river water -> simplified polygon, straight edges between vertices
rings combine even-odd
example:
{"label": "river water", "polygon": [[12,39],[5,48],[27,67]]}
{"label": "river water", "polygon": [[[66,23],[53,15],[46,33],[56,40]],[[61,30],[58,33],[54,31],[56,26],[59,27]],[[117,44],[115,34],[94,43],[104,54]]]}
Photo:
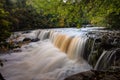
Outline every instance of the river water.
{"label": "river water", "polygon": [[[29,33],[17,32],[15,33],[14,37],[19,35],[19,37],[18,38],[13,40],[14,41],[21,41],[25,38],[35,39],[36,38],[40,39],[40,41],[34,42],[32,42],[28,44],[23,45],[20,49],[23,51],[21,52],[15,52],[10,54],[2,55],[0,57],[3,60],[5,60],[4,65],[4,66],[0,68],[0,71],[5,79],[8,80],[65,80],[63,79],[71,75],[85,71],[91,70],[92,68],[85,59],[84,60],[82,56],[86,53],[84,51],[86,43],[88,39],[88,37],[86,37],[86,35],[91,29],[87,28],[89,29],[61,29],[43,30],[36,30],[32,31]],[[12,39],[13,37],[13,36],[11,37]]]}

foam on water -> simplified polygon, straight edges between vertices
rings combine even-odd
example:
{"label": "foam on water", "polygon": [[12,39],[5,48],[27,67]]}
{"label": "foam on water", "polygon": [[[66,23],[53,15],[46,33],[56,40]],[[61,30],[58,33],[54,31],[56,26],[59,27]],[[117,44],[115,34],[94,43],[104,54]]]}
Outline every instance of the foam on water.
{"label": "foam on water", "polygon": [[0,58],[8,60],[5,63],[3,68],[0,68],[0,70],[5,78],[7,80],[62,80],[66,77],[79,72],[90,70],[91,68],[84,60],[78,61],[74,60],[70,60],[65,53],[61,52],[58,48],[54,47],[52,43],[48,40],[44,40],[46,41],[41,41],[33,43],[28,44],[30,45],[25,45],[21,48],[23,51],[18,53],[14,53],[6,55],[0,56]]}
{"label": "foam on water", "polygon": [[[57,30],[52,30],[54,31],[48,30],[50,31],[46,30],[40,31],[42,30],[31,31],[31,33],[21,34],[21,33],[16,35],[21,35],[20,37],[24,38],[28,38],[33,39],[38,38],[43,41],[41,41],[29,43],[28,45],[23,45],[21,48],[22,52],[13,53],[5,55],[0,56],[0,57],[2,60],[6,60],[8,61],[4,62],[4,67],[0,68],[0,71],[6,80],[64,80],[64,78],[65,78],[76,73],[77,73],[89,70],[91,69],[91,66],[81,57],[79,56],[82,56],[84,52],[85,45],[87,38],[79,37],[84,33],[78,34],[78,32],[76,32],[80,30],[75,29],[71,29],[74,31],[72,33],[70,28],[70,30],[66,29],[59,29]],[[19,36],[18,38],[17,42],[19,40]],[[72,34],[69,34],[70,33]]]}

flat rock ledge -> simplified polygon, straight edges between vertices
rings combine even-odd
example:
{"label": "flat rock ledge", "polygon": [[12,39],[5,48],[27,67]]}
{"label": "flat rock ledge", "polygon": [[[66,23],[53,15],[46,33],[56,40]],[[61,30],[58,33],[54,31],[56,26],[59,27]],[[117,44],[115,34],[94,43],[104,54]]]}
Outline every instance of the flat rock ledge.
{"label": "flat rock ledge", "polygon": [[98,71],[92,70],[90,71],[82,72],[68,77],[65,79],[63,80],[120,80],[120,70],[114,71]]}

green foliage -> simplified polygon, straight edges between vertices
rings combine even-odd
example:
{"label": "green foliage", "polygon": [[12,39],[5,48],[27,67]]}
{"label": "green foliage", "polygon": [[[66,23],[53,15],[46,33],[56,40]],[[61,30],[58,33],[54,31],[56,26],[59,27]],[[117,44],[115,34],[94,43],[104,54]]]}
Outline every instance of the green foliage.
{"label": "green foliage", "polygon": [[120,29],[120,22],[119,24],[120,18],[120,13],[118,14],[115,12],[110,13],[107,17],[106,17],[108,25],[108,27],[116,29]]}
{"label": "green foliage", "polygon": [[0,3],[0,30],[1,28],[0,33],[0,42],[6,41],[4,40],[10,36],[10,31],[9,33],[10,29],[10,24],[12,23],[8,20],[9,12],[5,11],[3,7],[3,5],[4,4]]}
{"label": "green foliage", "polygon": [[120,22],[119,24],[120,16],[120,1],[118,0],[66,0],[66,2],[62,0],[0,0],[0,27],[2,28],[1,31],[2,33],[7,34],[11,31],[21,30],[34,29],[39,28],[64,27],[78,27],[78,28],[82,27],[83,24],[91,24],[97,26],[103,26],[116,29],[120,28]]}
{"label": "green foliage", "polygon": [[[120,4],[119,6],[120,2],[119,0],[88,0],[90,1],[86,3],[86,6],[84,6],[84,9],[87,13],[86,14],[88,18],[88,19],[91,23],[92,24],[99,26],[104,26],[114,28],[118,27],[116,28],[119,28],[120,26],[119,24],[118,26],[119,22],[120,14],[119,16],[120,12]],[[110,22],[110,18],[111,19],[113,23],[108,23]],[[84,1],[86,2],[87,0]],[[117,16],[116,18],[114,17]],[[114,13],[116,14],[113,14]],[[111,15],[112,14],[114,15]]]}
{"label": "green foliage", "polygon": [[[68,0],[65,2],[64,2],[61,0],[31,0],[31,1],[27,3],[30,4],[34,7],[36,8],[37,12],[42,11],[45,15],[49,14],[53,15],[57,15],[57,17],[56,17],[49,18],[52,20],[54,18],[54,19],[57,18],[58,22],[57,23],[59,27],[61,24],[65,24],[62,26],[66,26],[71,27],[74,23],[74,26],[80,27],[82,24],[86,24],[90,23],[96,26],[103,26],[115,28],[117,27],[118,29],[120,26],[118,25],[119,21],[120,7],[120,1],[118,0]],[[108,23],[110,20],[107,19],[112,19],[112,23]],[[111,15],[112,13],[116,13],[115,15]],[[113,18],[116,17],[115,19]],[[62,22],[61,20],[62,18]]]}

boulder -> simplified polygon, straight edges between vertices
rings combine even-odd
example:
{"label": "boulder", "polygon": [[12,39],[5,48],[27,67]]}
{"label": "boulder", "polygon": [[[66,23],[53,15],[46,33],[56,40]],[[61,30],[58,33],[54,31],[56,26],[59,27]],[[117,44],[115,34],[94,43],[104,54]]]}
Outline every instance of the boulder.
{"label": "boulder", "polygon": [[63,80],[119,80],[120,78],[120,70],[114,71],[115,70],[109,71],[98,71],[93,70],[89,71],[83,72],[67,77],[66,79]]}

